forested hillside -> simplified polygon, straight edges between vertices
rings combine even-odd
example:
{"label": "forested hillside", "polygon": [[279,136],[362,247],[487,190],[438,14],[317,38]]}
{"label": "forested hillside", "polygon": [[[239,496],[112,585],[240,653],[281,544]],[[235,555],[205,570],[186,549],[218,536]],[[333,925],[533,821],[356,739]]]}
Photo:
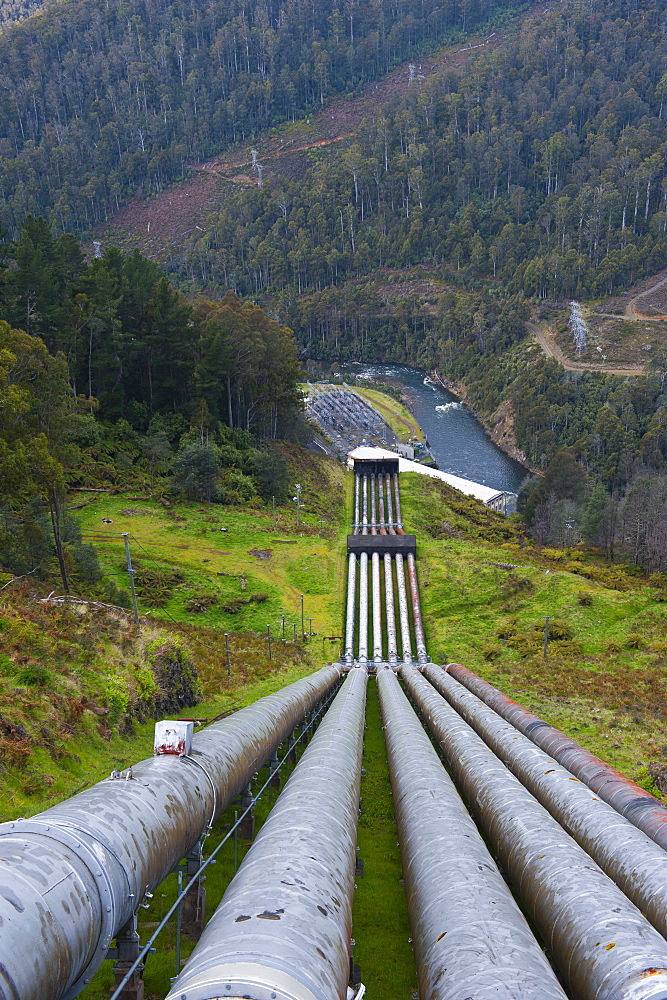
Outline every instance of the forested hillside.
{"label": "forested hillside", "polygon": [[102,7],[88,0],[54,4],[47,13],[0,34],[0,219],[15,237],[27,214],[51,214],[62,231],[85,229],[114,212],[129,194],[151,195],[185,174],[188,165],[216,152],[235,139],[250,139],[258,129],[299,115],[336,92],[345,91],[388,70],[395,62],[438,45],[447,30],[465,32],[512,0],[375,0],[369,3],[263,2],[250,5],[232,0],[214,0],[198,5],[166,0],[141,0],[130,7],[119,0],[111,0]]}
{"label": "forested hillside", "polygon": [[170,285],[159,267],[136,254],[127,257],[113,249],[87,265],[73,236],[54,237],[44,219],[29,218],[16,245],[8,249],[0,271],[0,545],[3,567],[23,574],[57,559],[64,587],[70,575],[94,585],[102,579],[92,546],[83,544],[76,521],[64,510],[67,487],[154,487],[156,482],[189,499],[233,504],[263,496],[282,498],[288,485],[285,461],[269,439],[301,440],[305,433],[296,349],[292,333],[252,303],[242,303],[231,291],[216,303],[200,298],[191,303]]}
{"label": "forested hillside", "polygon": [[[381,268],[401,268],[427,263],[467,286],[481,281],[504,292],[542,298],[606,295],[661,267],[667,247],[667,190],[664,186],[667,36],[664,31],[665,3],[637,10],[611,0],[591,9],[561,4],[547,19],[528,23],[516,39],[480,55],[462,74],[447,73],[421,86],[412,86],[403,100],[361,123],[354,140],[345,150],[321,153],[305,177],[283,182],[278,189],[245,190],[227,201],[212,219],[208,239],[197,236],[196,261],[206,254],[209,280],[251,294],[273,291],[286,295],[316,292],[295,314],[301,336],[322,356],[358,355],[363,345],[344,335],[349,294],[330,290]],[[372,336],[367,342],[367,357],[377,351]]]}

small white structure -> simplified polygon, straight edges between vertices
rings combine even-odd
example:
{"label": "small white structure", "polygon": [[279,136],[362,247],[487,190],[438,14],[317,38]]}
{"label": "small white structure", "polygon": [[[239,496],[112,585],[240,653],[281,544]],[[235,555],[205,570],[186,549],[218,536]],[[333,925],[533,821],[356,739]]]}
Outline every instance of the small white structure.
{"label": "small white structure", "polygon": [[463,478],[428,467],[405,458],[396,452],[380,448],[364,447],[359,447],[348,454],[347,459],[348,468],[353,468],[354,460],[378,460],[384,458],[399,458],[399,472],[413,472],[439,479],[465,495],[472,496],[493,509],[505,513],[506,505],[506,493]]}
{"label": "small white structure", "polygon": [[154,739],[154,755],[189,755],[191,748],[194,725],[193,721],[177,720],[163,720],[156,723]]}
{"label": "small white structure", "polygon": [[406,459],[410,460],[414,460],[415,453],[415,449],[413,445],[406,444],[400,443],[396,443],[395,448],[396,452],[401,456]]}

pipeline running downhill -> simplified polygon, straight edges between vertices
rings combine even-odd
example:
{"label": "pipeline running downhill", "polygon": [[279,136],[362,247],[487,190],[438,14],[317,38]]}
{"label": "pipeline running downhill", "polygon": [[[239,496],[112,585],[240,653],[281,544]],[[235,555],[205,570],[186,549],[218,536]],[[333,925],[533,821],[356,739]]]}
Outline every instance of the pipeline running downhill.
{"label": "pipeline running downhill", "polygon": [[70,1000],[85,987],[119,935],[169,872],[199,844],[212,824],[285,740],[292,746],[296,729],[317,710],[324,713],[313,737],[173,986],[166,1000],[361,1000],[365,990],[353,962],[352,922],[367,686],[377,683],[420,995],[430,1000],[667,1000],[667,807],[457,663],[443,669],[430,661],[419,591],[417,539],[403,527],[398,462],[384,453],[376,459],[355,460],[353,522],[348,538],[344,644],[341,659],[201,732],[188,755],[154,757],[36,816],[0,825],[0,1000]]}

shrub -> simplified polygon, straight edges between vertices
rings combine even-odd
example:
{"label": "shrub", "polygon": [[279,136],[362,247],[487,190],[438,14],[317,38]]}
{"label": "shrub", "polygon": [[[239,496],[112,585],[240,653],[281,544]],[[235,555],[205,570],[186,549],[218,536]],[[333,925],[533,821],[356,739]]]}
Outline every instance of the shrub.
{"label": "shrub", "polygon": [[242,610],[249,602],[249,598],[237,597],[239,598],[231,598],[222,602],[221,606],[223,610],[229,614],[236,614]]}
{"label": "shrub", "polygon": [[[565,640],[569,640],[573,639],[573,633],[571,628],[566,619],[556,618],[549,621],[549,639],[558,641]],[[543,625],[536,627],[541,632],[543,629]]]}
{"label": "shrub", "polygon": [[503,651],[501,646],[489,644],[482,648],[482,653],[485,660],[492,661],[499,657]]}
{"label": "shrub", "polygon": [[135,584],[139,590],[143,603],[151,607],[164,607],[168,602],[176,586],[185,580],[184,574],[176,568],[158,567],[141,568],[135,572]]}
{"label": "shrub", "polygon": [[49,686],[52,679],[52,675],[48,669],[39,665],[31,665],[22,669],[16,674],[16,678],[19,684],[31,687],[39,687],[41,688]]}
{"label": "shrub", "polygon": [[205,613],[209,608],[217,603],[218,598],[216,594],[204,593],[193,594],[191,599],[185,604],[186,610],[190,613]]}
{"label": "shrub", "polygon": [[109,710],[108,724],[112,726],[120,721],[127,711],[129,706],[130,696],[127,685],[123,678],[113,672],[107,675],[104,691],[104,699]]}

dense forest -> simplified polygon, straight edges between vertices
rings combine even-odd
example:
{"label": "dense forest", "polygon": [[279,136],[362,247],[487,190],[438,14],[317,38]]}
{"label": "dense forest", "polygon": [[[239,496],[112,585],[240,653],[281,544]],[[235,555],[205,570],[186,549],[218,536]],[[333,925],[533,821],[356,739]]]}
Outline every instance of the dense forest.
{"label": "dense forest", "polygon": [[191,499],[230,503],[284,495],[288,481],[285,463],[273,439],[301,440],[306,433],[298,382],[301,370],[292,333],[253,303],[244,303],[231,291],[216,303],[203,299],[188,301],[170,285],[160,268],[137,254],[126,256],[110,248],[103,257],[86,264],[77,241],[70,235],[55,237],[45,220],[29,217],[16,245],[6,245],[0,273],[0,544],[4,567],[23,573],[57,558],[64,586],[72,574],[95,584],[101,576],[92,547],[82,544],[75,522],[63,508],[68,487],[95,485],[152,488],[155,482]]}
{"label": "dense forest", "polygon": [[[0,216],[6,224],[0,268],[4,403],[10,416],[3,431],[5,482],[19,484],[21,461],[36,467],[18,493],[8,486],[1,499],[6,518],[24,516],[33,502],[58,526],[64,486],[104,479],[116,483],[171,474],[171,487],[193,498],[228,501],[284,491],[284,470],[271,440],[303,438],[296,336],[302,355],[323,358],[383,359],[435,367],[466,385],[471,406],[492,426],[497,411],[509,406],[515,439],[530,463],[549,471],[555,458],[582,473],[527,483],[520,504],[537,537],[553,541],[567,530],[600,540],[587,504],[602,490],[617,526],[638,482],[661,483],[667,459],[667,397],[660,371],[626,383],[597,373],[568,373],[529,344],[526,323],[537,308],[552,316],[565,298],[609,295],[663,266],[667,244],[665,0],[649,8],[608,0],[591,9],[572,3],[532,19],[464,66],[416,83],[359,125],[347,141],[310,152],[304,176],[267,175],[265,184],[233,190],[186,251],[180,286],[205,285],[206,297],[185,297],[152,261],[111,248],[87,263],[72,232],[108,216],[131,192],[156,193],[199,159],[386,72],[398,59],[435,47],[448,32],[466,32],[504,10],[492,3],[345,4],[332,10],[314,4],[174,6],[148,3],[133,11],[110,3],[103,12],[77,0],[0,35],[5,57],[4,138],[0,140]],[[437,295],[387,293],[387,285],[413,269],[434,279]],[[606,530],[609,550],[628,552],[617,530]],[[16,568],[31,562],[23,541]],[[636,540],[634,561],[645,559]]]}
{"label": "dense forest", "polygon": [[[191,242],[188,273],[273,303],[309,354],[322,358],[384,359],[434,367],[466,385],[469,402],[492,427],[497,409],[509,405],[515,441],[531,463],[547,471],[546,479],[533,479],[521,494],[521,507],[536,537],[559,544],[582,537],[606,545],[608,551],[650,569],[667,569],[667,495],[663,480],[667,451],[667,396],[661,371],[628,381],[593,373],[569,373],[528,343],[526,322],[536,311],[553,318],[564,299],[609,296],[663,267],[667,250],[667,107],[665,3],[647,9],[612,1],[591,8],[565,4],[545,18],[528,20],[514,40],[476,58],[464,73],[452,71],[410,88],[406,95],[360,124],[353,141],[335,151],[313,153],[307,175],[231,196],[211,219],[208,233]],[[443,283],[451,289],[434,295],[400,294],[401,275]],[[572,467],[569,477],[555,471]]]}
{"label": "dense forest", "polygon": [[79,231],[109,217],[130,194],[154,194],[185,174],[189,165],[266,126],[301,115],[304,111],[387,71],[394,63],[441,44],[446,32],[466,32],[511,2],[504,0],[381,0],[360,4],[350,0],[337,4],[275,0],[249,5],[238,0],[214,0],[196,4],[173,0],[140,0],[131,7],[121,0],[110,0],[103,7],[85,0],[53,4],[46,13],[0,33],[0,219],[15,238],[27,214],[50,214],[61,231]]}
{"label": "dense forest", "polygon": [[[211,220],[210,233],[192,245],[190,270],[243,293],[315,294],[302,312],[298,333],[320,356],[361,355],[365,344],[343,335],[344,297],[330,289],[383,268],[403,268],[426,263],[468,287],[482,280],[508,293],[540,298],[606,296],[662,266],[667,248],[667,191],[665,172],[667,95],[665,3],[639,9],[611,0],[590,10],[568,5],[558,8],[545,22],[530,23],[512,43],[478,57],[464,74],[449,73],[411,89],[395,106],[362,123],[353,143],[336,155],[322,153],[304,177],[232,196]],[[366,357],[375,350],[370,340]]]}

